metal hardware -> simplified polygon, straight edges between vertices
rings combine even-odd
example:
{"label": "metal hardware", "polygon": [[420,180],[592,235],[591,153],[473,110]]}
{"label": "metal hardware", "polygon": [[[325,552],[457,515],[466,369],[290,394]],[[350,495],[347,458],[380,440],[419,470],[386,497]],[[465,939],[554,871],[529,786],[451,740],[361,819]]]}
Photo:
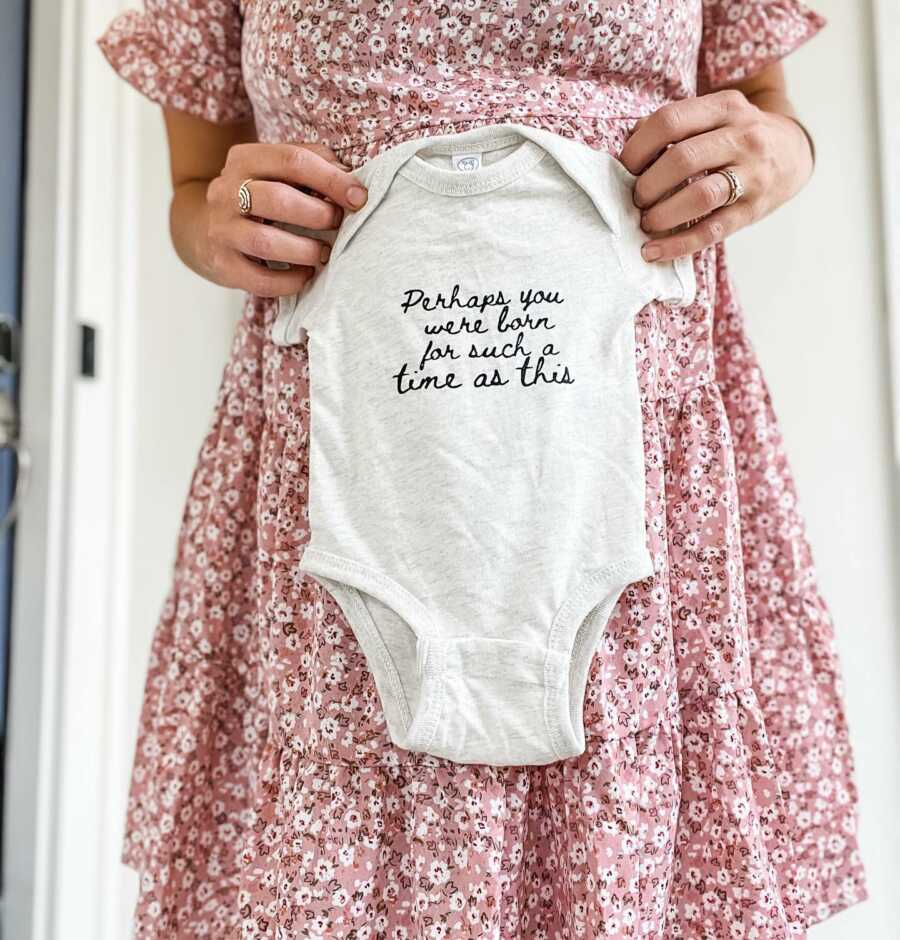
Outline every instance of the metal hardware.
{"label": "metal hardware", "polygon": [[4,516],[0,521],[0,534],[11,527],[15,520],[24,495],[27,489],[31,465],[30,454],[22,445],[19,436],[19,423],[15,405],[8,392],[2,391],[0,395],[0,449],[7,448],[12,450],[17,462],[15,488],[12,500]]}
{"label": "metal hardware", "polygon": [[20,359],[20,326],[17,320],[11,315],[7,313],[0,313],[0,373],[14,373],[18,370]]}
{"label": "metal hardware", "polygon": [[88,324],[82,323],[80,327],[81,340],[80,373],[82,377],[94,378],[96,374],[96,328]]}

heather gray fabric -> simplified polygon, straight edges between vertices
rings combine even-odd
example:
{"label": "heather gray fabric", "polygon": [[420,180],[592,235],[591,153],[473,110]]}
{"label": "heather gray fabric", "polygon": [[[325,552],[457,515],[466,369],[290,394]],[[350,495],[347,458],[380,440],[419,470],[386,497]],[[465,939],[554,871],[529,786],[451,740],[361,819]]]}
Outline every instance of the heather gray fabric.
{"label": "heather gray fabric", "polygon": [[299,566],[331,591],[360,642],[375,678],[391,738],[400,747],[465,763],[544,764],[584,751],[582,705],[590,660],[622,588],[654,571],[646,544],[644,461],[632,318],[651,299],[691,304],[697,287],[691,257],[660,265],[644,262],[638,249],[644,238],[630,193],[635,178],[615,157],[536,128],[505,124],[401,143],[355,171],[369,189],[368,204],[340,226],[330,260],[303,295],[283,300],[272,334],[279,345],[308,341],[310,376],[310,537]]}

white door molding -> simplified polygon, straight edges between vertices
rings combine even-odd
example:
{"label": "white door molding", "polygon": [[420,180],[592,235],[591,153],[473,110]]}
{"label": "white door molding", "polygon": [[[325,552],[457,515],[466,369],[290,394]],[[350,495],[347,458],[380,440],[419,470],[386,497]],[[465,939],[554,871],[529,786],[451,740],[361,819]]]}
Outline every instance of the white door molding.
{"label": "white door molding", "polygon": [[880,155],[885,284],[891,359],[893,422],[893,440],[895,459],[900,466],[900,127],[898,121],[900,114],[897,103],[900,98],[900,60],[896,52],[900,39],[900,5],[894,0],[874,0],[874,40],[876,51],[876,76],[878,107],[878,130]]}
{"label": "white door molding", "polygon": [[[112,74],[94,41],[122,4],[116,0],[32,0],[22,390],[23,441],[33,455],[34,472],[17,527],[11,656],[5,856],[6,876],[2,936],[24,940],[122,940],[121,906],[123,870],[120,855],[130,741],[127,710],[129,577],[135,446],[134,409],[136,221],[138,149],[137,96]],[[77,374],[80,321],[97,328],[97,376],[84,379]]]}
{"label": "white door molding", "polygon": [[121,940],[120,906],[123,870],[120,859],[126,792],[122,785],[131,743],[126,729],[131,555],[135,443],[136,311],[138,127],[136,94],[114,74],[96,46],[96,39],[123,5],[121,0],[80,0],[76,46],[80,50],[75,105],[74,147],[76,154],[72,329],[87,323],[97,331],[96,371],[94,377],[75,376],[71,389],[71,427],[65,596],[66,649],[61,661],[63,705],[60,724],[54,892],[49,933],[34,940]]}
{"label": "white door molding", "polygon": [[64,598],[67,464],[72,363],[69,353],[71,332],[73,142],[76,8],[73,0],[31,0],[28,126],[25,207],[22,370],[20,409],[23,442],[34,460],[30,483],[18,516],[14,565],[4,835],[4,871],[3,935],[18,938],[45,937],[53,892],[53,847],[55,843],[61,660],[64,655]]}

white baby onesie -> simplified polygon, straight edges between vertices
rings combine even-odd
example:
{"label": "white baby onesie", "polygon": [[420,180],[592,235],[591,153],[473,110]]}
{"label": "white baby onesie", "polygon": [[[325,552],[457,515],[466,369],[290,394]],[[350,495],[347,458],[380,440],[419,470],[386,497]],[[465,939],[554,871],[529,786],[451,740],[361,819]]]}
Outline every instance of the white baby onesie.
{"label": "white baby onesie", "polygon": [[329,261],[303,294],[282,300],[272,336],[282,346],[308,340],[310,379],[310,538],[299,565],[332,593],[354,631],[374,676],[392,741],[400,747],[461,762],[500,765],[545,764],[585,750],[582,706],[590,660],[623,587],[654,572],[646,542],[644,460],[633,316],[653,298],[680,305],[692,303],[697,288],[691,257],[650,264],[639,255],[644,236],[631,195],[635,177],[611,155],[534,127],[505,124],[405,142],[378,155],[355,172],[369,189],[367,206],[341,223]]}

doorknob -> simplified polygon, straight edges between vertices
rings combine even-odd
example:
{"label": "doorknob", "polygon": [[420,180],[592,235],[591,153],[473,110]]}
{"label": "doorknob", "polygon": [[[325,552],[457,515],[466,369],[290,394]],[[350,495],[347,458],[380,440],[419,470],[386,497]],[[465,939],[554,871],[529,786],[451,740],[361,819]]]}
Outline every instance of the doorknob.
{"label": "doorknob", "polygon": [[8,392],[0,390],[0,449],[10,448],[16,458],[16,482],[12,500],[5,514],[0,521],[0,534],[6,531],[15,521],[21,502],[27,489],[30,467],[30,456],[27,450],[23,447],[19,438],[19,423],[15,403]]}

